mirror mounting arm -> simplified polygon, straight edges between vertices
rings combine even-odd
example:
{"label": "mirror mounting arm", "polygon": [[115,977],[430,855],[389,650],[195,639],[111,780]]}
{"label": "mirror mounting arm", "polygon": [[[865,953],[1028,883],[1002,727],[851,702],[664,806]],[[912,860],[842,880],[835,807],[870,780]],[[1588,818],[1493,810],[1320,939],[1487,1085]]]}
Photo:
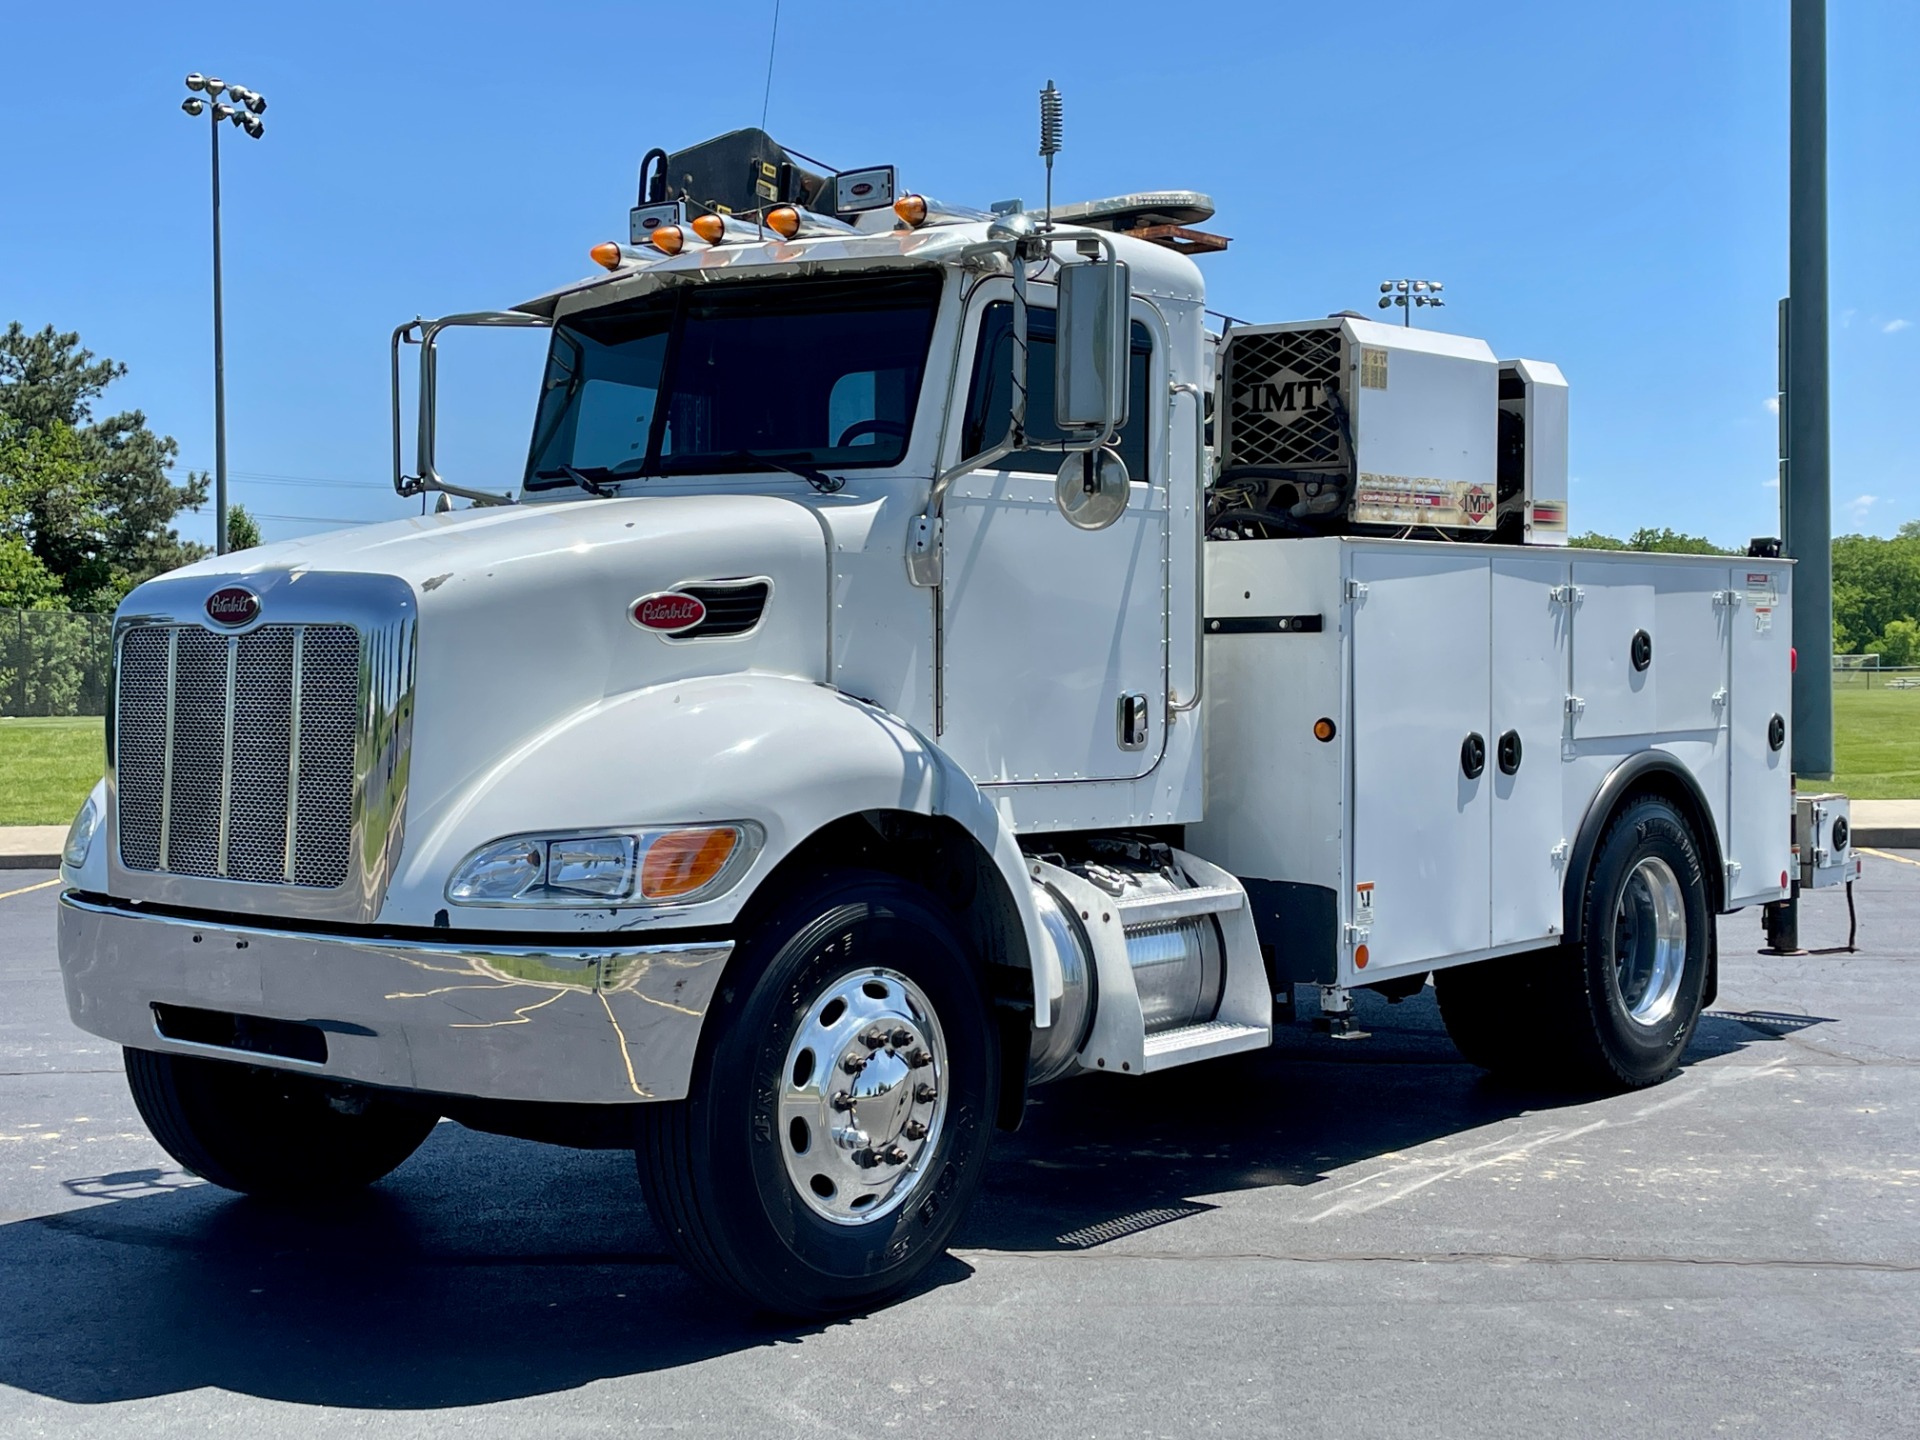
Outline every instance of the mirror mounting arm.
{"label": "mirror mounting arm", "polygon": [[1059,450],[1063,455],[1097,450],[1117,443],[1117,427],[1096,437],[1045,443],[1029,442],[1025,425],[1028,394],[1028,330],[1027,265],[1050,258],[1053,245],[1072,243],[1085,258],[1102,252],[1107,263],[1119,265],[1118,248],[1108,233],[1055,227],[1045,232],[1029,231],[994,239],[969,249],[967,260],[999,255],[1008,261],[1013,294],[1012,352],[1010,358],[1010,421],[1007,434],[998,442],[939,473],[933,481],[925,507],[912,523],[905,560],[911,584],[921,588],[934,588],[942,583],[941,545],[945,495],[955,481],[1009,455],[1028,449]]}
{"label": "mirror mounting arm", "polygon": [[[459,314],[428,320],[418,317],[395,328],[391,342],[392,445],[393,481],[396,493],[408,498],[430,492],[441,492],[483,505],[517,504],[515,494],[476,490],[446,482],[435,469],[437,362],[436,339],[442,330],[457,326],[520,328],[551,326],[549,318],[518,311],[485,311]],[[401,348],[404,343],[421,346],[418,397],[419,418],[416,436],[416,476],[403,474],[402,441]]]}

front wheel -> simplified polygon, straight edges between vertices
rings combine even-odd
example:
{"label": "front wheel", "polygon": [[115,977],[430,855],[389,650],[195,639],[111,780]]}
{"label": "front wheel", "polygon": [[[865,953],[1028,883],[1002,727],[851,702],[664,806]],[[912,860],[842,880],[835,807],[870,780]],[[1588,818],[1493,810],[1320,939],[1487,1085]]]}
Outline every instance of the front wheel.
{"label": "front wheel", "polygon": [[125,1068],[135,1105],[158,1142],[184,1167],[213,1184],[240,1192],[281,1197],[320,1195],[365,1187],[395,1169],[417,1149],[438,1123],[438,1115],[371,1090],[323,1081],[315,1077],[201,1057],[126,1049]]}
{"label": "front wheel", "polygon": [[981,973],[945,907],[918,887],[885,875],[847,872],[828,878],[779,910],[754,934],[715,1000],[687,1100],[640,1106],[635,1152],[648,1204],[688,1268],[758,1304],[791,1315],[822,1316],[876,1303],[904,1289],[942,1251],[979,1181],[997,1101],[997,1037]]}

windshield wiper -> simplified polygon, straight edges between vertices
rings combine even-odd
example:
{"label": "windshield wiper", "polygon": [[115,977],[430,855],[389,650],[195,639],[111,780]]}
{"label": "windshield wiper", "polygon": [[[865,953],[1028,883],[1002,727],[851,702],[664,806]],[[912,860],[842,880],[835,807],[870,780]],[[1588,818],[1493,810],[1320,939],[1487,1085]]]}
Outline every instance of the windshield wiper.
{"label": "windshield wiper", "polygon": [[556,468],[536,471],[535,478],[543,479],[566,478],[590,494],[603,498],[612,496],[616,493],[599,482],[612,476],[613,472],[606,467],[593,467],[589,470],[583,470],[567,464]]}
{"label": "windshield wiper", "polygon": [[816,491],[827,494],[835,493],[844,488],[845,478],[826,475],[820,468],[800,463],[791,463],[763,453],[741,449],[716,457],[728,461],[746,461],[786,472],[804,480]]}

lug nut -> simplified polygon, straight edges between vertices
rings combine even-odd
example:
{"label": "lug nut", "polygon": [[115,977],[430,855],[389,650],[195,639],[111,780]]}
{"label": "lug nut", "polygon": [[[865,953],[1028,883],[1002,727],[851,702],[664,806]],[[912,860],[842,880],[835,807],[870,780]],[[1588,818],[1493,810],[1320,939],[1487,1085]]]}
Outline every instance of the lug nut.
{"label": "lug nut", "polygon": [[848,1112],[854,1109],[855,1101],[850,1092],[841,1092],[834,1095],[831,1099],[831,1106],[835,1111]]}
{"label": "lug nut", "polygon": [[859,1150],[853,1153],[852,1158],[855,1164],[861,1168],[874,1168],[882,1163],[882,1158],[873,1150],[868,1148]]}
{"label": "lug nut", "polygon": [[911,1031],[903,1027],[894,1029],[888,1038],[893,1048],[898,1049],[903,1049],[915,1042],[915,1036]]}
{"label": "lug nut", "polygon": [[843,1060],[842,1065],[843,1070],[850,1075],[859,1075],[867,1064],[867,1058],[858,1056],[850,1055]]}
{"label": "lug nut", "polygon": [[914,1099],[917,1104],[931,1104],[937,1097],[937,1091],[933,1085],[922,1083],[915,1087]]}
{"label": "lug nut", "polygon": [[861,1034],[860,1041],[870,1050],[879,1049],[888,1042],[887,1033],[883,1030],[876,1028]]}
{"label": "lug nut", "polygon": [[931,1054],[923,1048],[916,1048],[906,1057],[910,1067],[916,1069],[925,1067],[931,1064],[932,1060]]}
{"label": "lug nut", "polygon": [[896,1165],[907,1163],[909,1157],[908,1152],[902,1147],[896,1144],[888,1149],[883,1159],[888,1163]]}
{"label": "lug nut", "polygon": [[903,1134],[907,1139],[915,1141],[925,1140],[929,1132],[927,1126],[917,1121],[910,1121],[903,1128]]}

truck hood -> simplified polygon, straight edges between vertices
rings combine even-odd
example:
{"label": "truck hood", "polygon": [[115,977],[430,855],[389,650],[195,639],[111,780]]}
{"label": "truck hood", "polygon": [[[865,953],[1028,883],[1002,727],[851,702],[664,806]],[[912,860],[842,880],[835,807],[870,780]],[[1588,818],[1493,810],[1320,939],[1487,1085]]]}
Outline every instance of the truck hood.
{"label": "truck hood", "polygon": [[[259,623],[301,623],[302,578],[327,573],[333,588],[365,575],[367,590],[391,610],[410,592],[417,618],[411,657],[414,681],[406,830],[416,836],[448,822],[513,757],[609,697],[701,676],[759,673],[823,682],[828,678],[830,557],[822,519],[806,505],[777,496],[707,494],[590,500],[457,511],[336,532],[204,560],[135,589],[120,615],[205,623],[207,598],[226,585],[245,585],[259,596]],[[678,637],[644,628],[632,619],[636,601],[657,592],[730,580],[764,581],[767,599],[756,623],[734,635]]]}

